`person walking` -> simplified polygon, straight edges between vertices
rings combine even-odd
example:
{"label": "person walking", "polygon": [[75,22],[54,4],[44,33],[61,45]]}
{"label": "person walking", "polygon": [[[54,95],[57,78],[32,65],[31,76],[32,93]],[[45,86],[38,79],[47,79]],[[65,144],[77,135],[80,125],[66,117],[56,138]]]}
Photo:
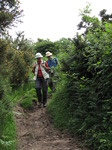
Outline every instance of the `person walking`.
{"label": "person walking", "polygon": [[[37,62],[36,63],[32,65],[32,72],[34,73],[35,87],[38,100],[38,107],[41,107],[43,103],[43,107],[46,107],[47,101],[47,96],[48,82],[49,76],[48,71],[49,73],[49,67],[46,61],[45,63],[41,58],[44,57],[40,54],[42,53],[36,53],[35,57],[37,60]],[[42,90],[43,95],[43,99],[42,96],[41,91]]]}
{"label": "person walking", "polygon": [[58,61],[56,57],[53,58],[52,55],[52,53],[48,51],[47,53],[46,51],[46,56],[48,60],[47,59],[47,63],[50,69],[49,72],[50,77],[49,80],[49,86],[52,91],[55,91],[56,89],[56,88],[53,81],[55,70],[56,67],[58,63]]}

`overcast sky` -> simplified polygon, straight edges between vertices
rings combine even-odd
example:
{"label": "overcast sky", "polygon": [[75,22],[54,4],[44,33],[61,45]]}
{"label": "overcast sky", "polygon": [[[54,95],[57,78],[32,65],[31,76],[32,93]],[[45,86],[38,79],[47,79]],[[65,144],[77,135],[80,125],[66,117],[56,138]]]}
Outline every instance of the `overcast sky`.
{"label": "overcast sky", "polygon": [[21,4],[21,9],[25,10],[24,11],[23,13],[24,15],[25,16],[20,19],[24,22],[22,24],[18,24],[18,27],[11,30],[10,33],[13,37],[14,39],[15,35],[15,32],[22,31],[24,31],[25,38],[32,39],[33,41],[37,41],[38,38],[44,39],[48,39],[52,41],[56,41],[62,38],[62,37],[67,38],[72,38],[76,35],[77,29],[77,25],[80,21],[81,20],[79,16],[80,12],[79,9],[83,10],[87,4],[88,1],[91,5],[93,15],[98,16],[99,12],[103,9],[106,9],[108,13],[112,13],[112,8],[111,10],[112,4],[112,0],[87,0],[89,1],[83,0],[20,0]]}

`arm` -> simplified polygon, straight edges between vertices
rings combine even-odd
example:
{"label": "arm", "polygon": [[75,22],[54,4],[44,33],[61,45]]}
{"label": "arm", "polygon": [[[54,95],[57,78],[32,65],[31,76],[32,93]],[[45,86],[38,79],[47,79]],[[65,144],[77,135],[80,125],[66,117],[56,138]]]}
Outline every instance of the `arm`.
{"label": "arm", "polygon": [[32,67],[32,71],[34,74],[35,70],[36,64],[33,64]]}

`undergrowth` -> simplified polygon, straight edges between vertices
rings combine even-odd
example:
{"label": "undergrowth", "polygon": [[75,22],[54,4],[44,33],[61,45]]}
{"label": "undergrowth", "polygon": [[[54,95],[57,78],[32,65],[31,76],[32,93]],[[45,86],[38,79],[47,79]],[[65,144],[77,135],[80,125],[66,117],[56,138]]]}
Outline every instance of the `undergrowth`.
{"label": "undergrowth", "polygon": [[2,136],[0,138],[0,149],[3,150],[15,150],[16,148],[16,125],[14,119],[12,111],[5,120],[4,124],[0,126],[2,131]]}

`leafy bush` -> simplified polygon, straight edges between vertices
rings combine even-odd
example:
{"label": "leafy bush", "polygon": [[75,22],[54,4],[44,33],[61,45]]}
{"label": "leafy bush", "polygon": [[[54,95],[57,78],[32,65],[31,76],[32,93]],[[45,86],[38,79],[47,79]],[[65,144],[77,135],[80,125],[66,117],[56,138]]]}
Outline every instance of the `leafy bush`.
{"label": "leafy bush", "polygon": [[[73,40],[74,46],[74,50],[70,50],[69,53],[62,62],[62,69],[66,77],[66,84],[62,81],[64,89],[62,88],[57,92],[51,103],[52,104],[50,109],[52,113],[53,119],[57,125],[61,128],[67,128],[72,134],[76,134],[84,138],[86,143],[89,147],[89,149],[100,150],[112,150],[112,125],[111,127],[112,121],[112,93],[111,91],[112,87],[111,83],[112,79],[112,68],[111,70],[112,62],[112,24],[107,22],[101,24],[98,20],[98,22],[93,18],[83,16],[83,19],[85,19],[89,26],[87,26],[85,34],[82,36],[76,36]],[[63,125],[63,119],[65,123]],[[60,94],[63,93],[63,96]]]}
{"label": "leafy bush", "polygon": [[45,53],[48,51],[53,52],[51,53],[56,54],[57,53],[57,49],[55,47],[55,43],[51,42],[52,41],[39,39],[38,40],[35,44],[34,49],[34,53],[41,52],[39,53],[43,53],[41,54],[45,56]]}
{"label": "leafy bush", "polygon": [[11,91],[10,85],[8,81],[9,80],[5,80],[7,79],[3,77],[3,75],[1,76],[0,74],[0,148],[3,150],[7,149],[11,149],[13,150],[15,149],[15,145],[16,133],[15,124],[12,113],[12,109],[13,105],[11,97],[10,98],[11,93],[12,89]]}
{"label": "leafy bush", "polygon": [[5,149],[10,150],[15,150],[16,148],[16,127],[13,116],[12,112],[10,112],[10,113],[7,117],[6,116],[4,120],[6,121],[2,123],[0,127],[2,131],[2,133],[0,135],[0,148],[3,150],[7,150]]}

